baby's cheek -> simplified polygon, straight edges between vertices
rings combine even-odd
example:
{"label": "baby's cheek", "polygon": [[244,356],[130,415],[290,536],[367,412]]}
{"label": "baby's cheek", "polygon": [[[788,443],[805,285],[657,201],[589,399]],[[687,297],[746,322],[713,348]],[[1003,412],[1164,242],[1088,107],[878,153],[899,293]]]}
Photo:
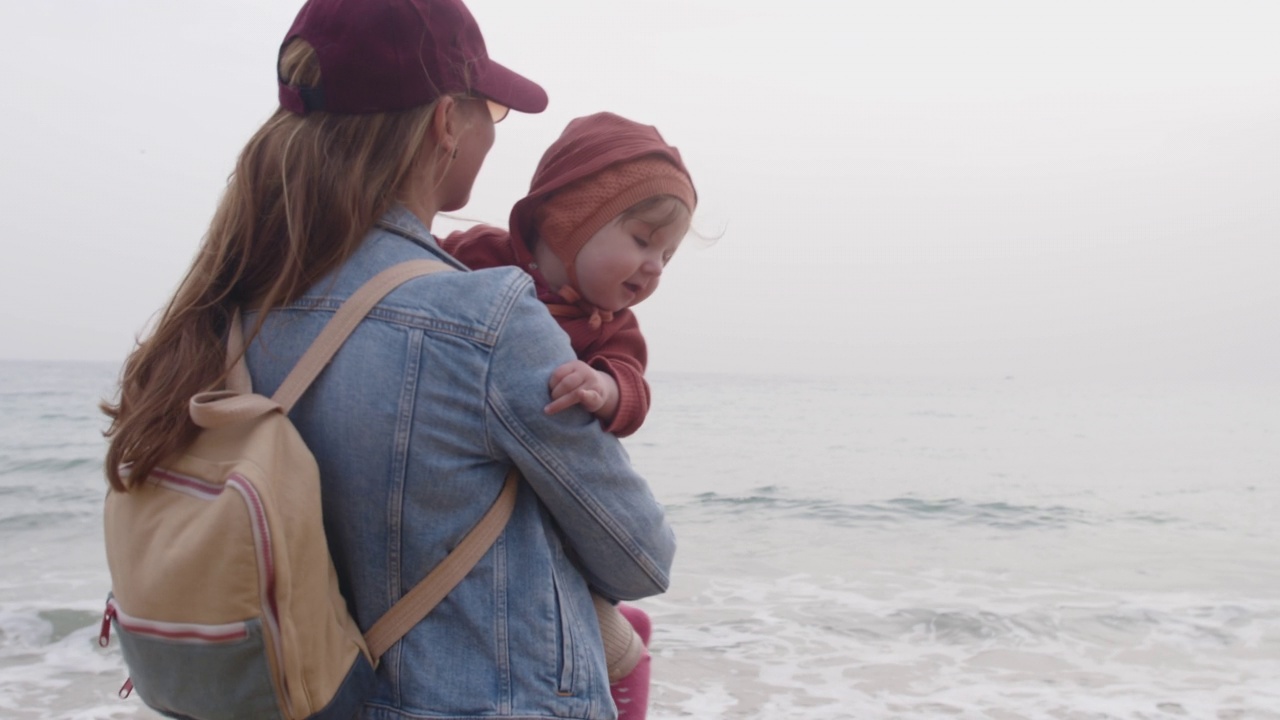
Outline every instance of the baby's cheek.
{"label": "baby's cheek", "polygon": [[661,277],[655,277],[646,289],[646,293],[645,298],[651,295],[657,290],[660,285],[661,281]]}

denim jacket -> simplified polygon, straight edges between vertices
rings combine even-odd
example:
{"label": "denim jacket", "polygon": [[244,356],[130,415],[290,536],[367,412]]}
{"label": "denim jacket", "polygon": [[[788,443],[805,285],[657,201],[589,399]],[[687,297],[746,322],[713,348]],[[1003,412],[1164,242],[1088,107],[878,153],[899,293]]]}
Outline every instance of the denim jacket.
{"label": "denim jacket", "polygon": [[376,272],[406,259],[438,259],[460,269],[408,281],[378,304],[290,413],[318,462],[322,478],[324,521],[341,588],[360,627],[365,631],[444,557],[494,501],[512,464],[524,475],[512,519],[492,549],[437,608],[380,659],[377,696],[363,708],[364,718],[614,718],[601,641],[589,589],[622,601],[662,593],[668,585],[675,540],[661,507],[617,440],[579,407],[550,417],[543,413],[552,369],[575,358],[567,338],[535,296],[530,278],[516,267],[469,272],[439,248],[425,226],[400,206],[385,215],[350,260],[295,302],[270,312],[247,357],[256,392],[271,394],[343,300]]}

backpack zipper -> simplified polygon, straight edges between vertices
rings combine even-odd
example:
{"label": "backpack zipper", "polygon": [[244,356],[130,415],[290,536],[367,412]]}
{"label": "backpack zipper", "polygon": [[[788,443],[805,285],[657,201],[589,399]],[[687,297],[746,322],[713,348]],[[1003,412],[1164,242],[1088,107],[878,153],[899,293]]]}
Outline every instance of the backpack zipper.
{"label": "backpack zipper", "polygon": [[105,647],[109,644],[111,623],[113,620],[122,628],[134,634],[152,637],[169,641],[196,644],[215,644],[238,641],[247,638],[249,633],[245,622],[240,622],[214,625],[179,623],[149,620],[133,617],[122,611],[113,596],[108,600],[99,636],[99,645]]}

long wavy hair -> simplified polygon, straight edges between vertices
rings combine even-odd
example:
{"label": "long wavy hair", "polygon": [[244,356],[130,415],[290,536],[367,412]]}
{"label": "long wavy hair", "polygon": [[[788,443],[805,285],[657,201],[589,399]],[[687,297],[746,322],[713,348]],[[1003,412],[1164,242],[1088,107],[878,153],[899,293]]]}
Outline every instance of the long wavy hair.
{"label": "long wavy hair", "polygon": [[[292,301],[351,256],[374,223],[395,202],[414,172],[424,172],[418,161],[429,138],[435,103],[402,112],[344,116],[320,112],[299,116],[281,108],[254,134],[242,151],[195,259],[149,336],[139,341],[122,368],[117,402],[103,401],[101,409],[110,419],[105,470],[110,486],[122,492],[142,482],[159,463],[192,442],[199,430],[188,416],[188,399],[198,392],[221,387],[226,377],[226,333],[235,308],[271,309]],[[311,46],[297,40],[280,55],[280,74],[292,85],[315,86],[320,82],[319,66]],[[263,312],[249,337],[260,330]]]}

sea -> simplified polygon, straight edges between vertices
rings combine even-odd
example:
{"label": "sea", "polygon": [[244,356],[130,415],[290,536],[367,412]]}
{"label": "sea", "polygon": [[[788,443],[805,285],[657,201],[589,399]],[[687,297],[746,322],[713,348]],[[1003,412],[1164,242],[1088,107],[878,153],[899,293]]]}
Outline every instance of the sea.
{"label": "sea", "polygon": [[[680,542],[670,592],[638,603],[654,617],[651,717],[763,720],[864,718],[1022,720],[1270,720],[1280,716],[1280,385],[1254,382],[1111,382],[996,375],[965,377],[804,377],[653,373],[654,408],[644,428],[624,444],[666,508]],[[0,718],[155,718],[138,699],[117,697],[127,674],[117,645],[100,648],[96,639],[109,583],[102,545],[104,421],[96,403],[111,394],[118,368],[112,364],[0,361]]]}

